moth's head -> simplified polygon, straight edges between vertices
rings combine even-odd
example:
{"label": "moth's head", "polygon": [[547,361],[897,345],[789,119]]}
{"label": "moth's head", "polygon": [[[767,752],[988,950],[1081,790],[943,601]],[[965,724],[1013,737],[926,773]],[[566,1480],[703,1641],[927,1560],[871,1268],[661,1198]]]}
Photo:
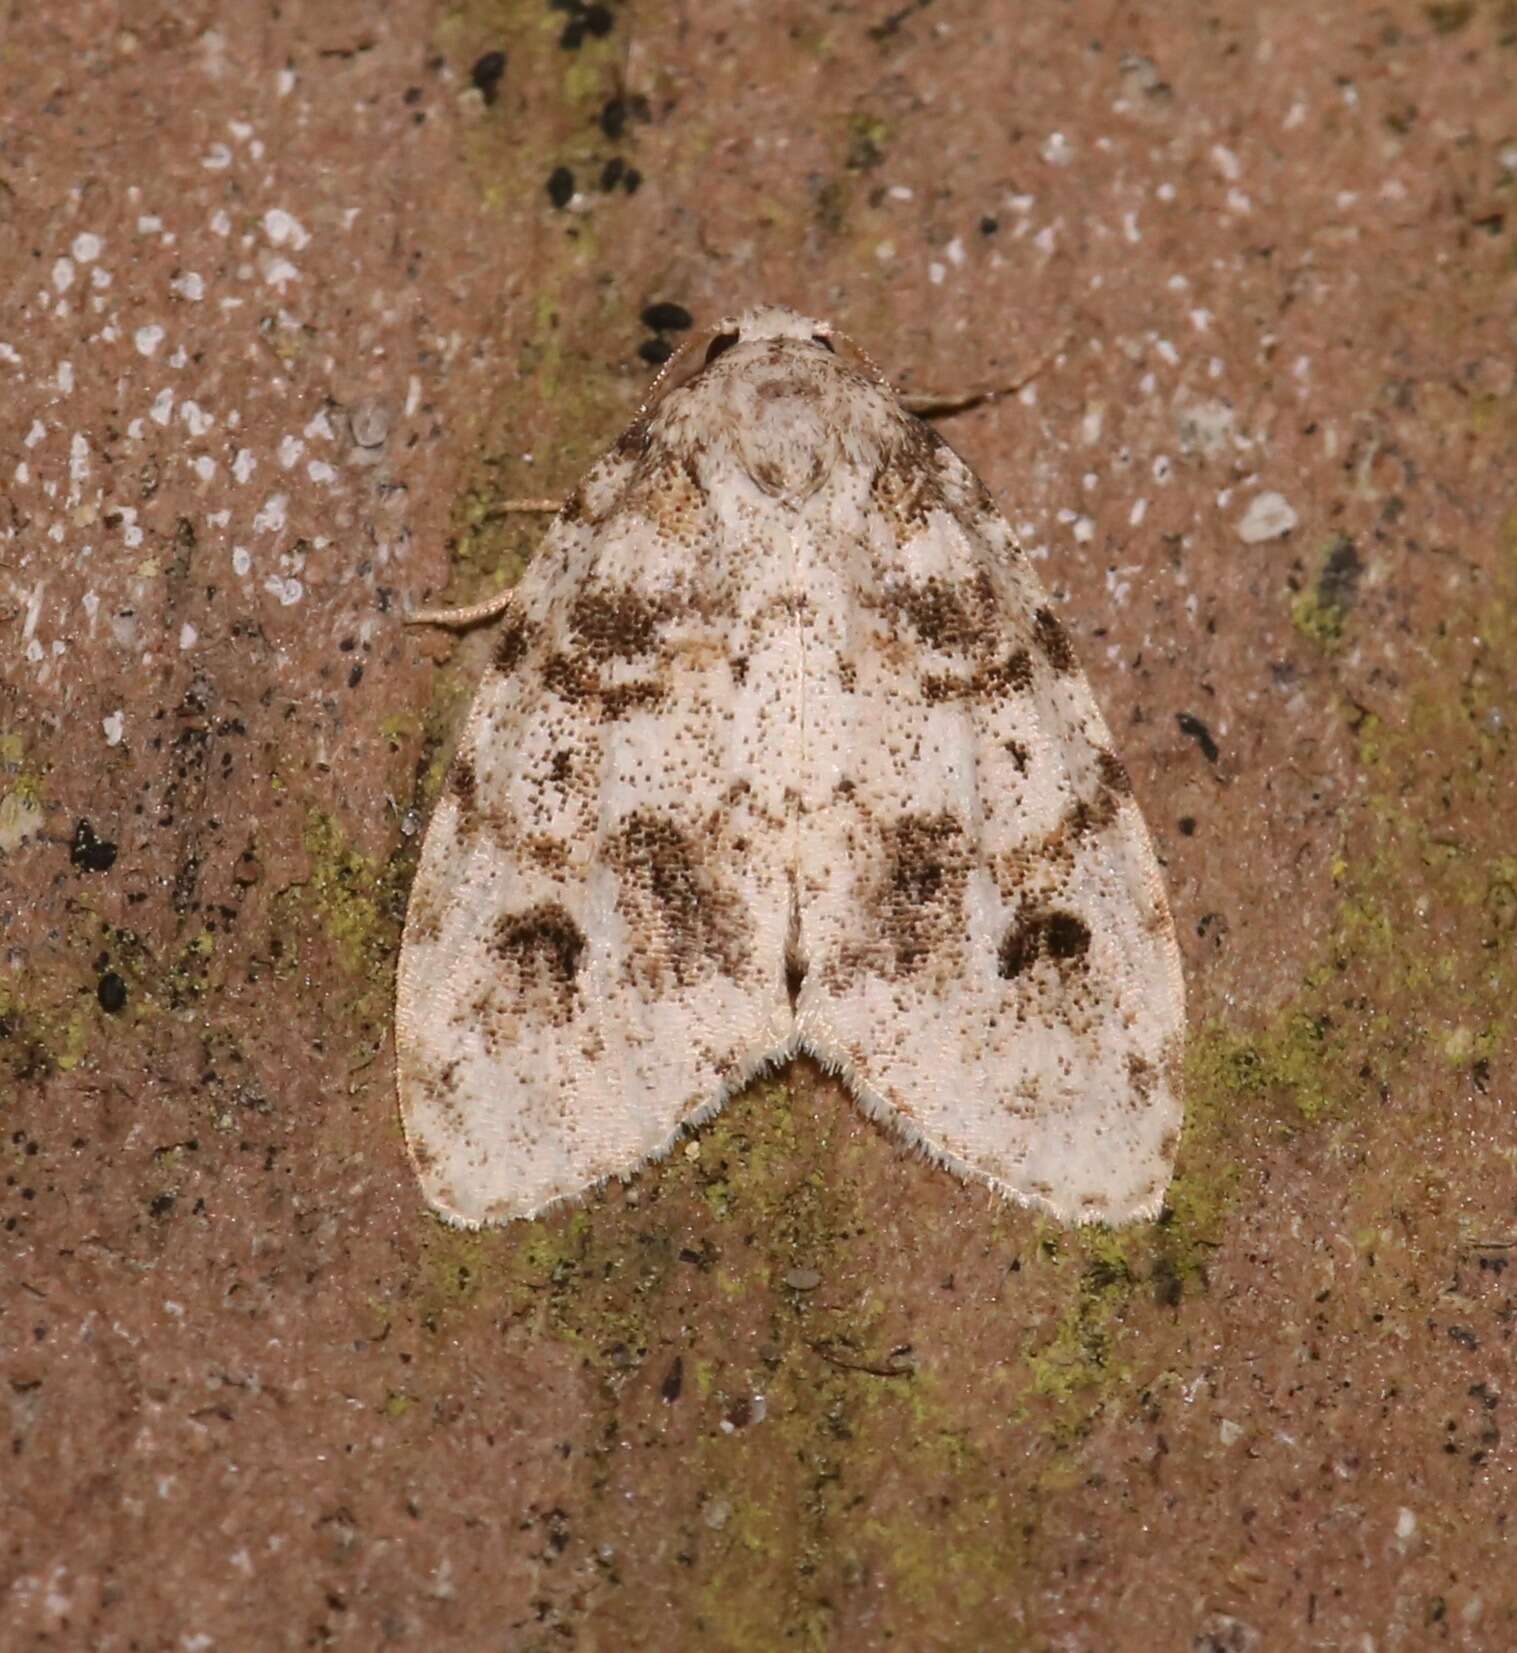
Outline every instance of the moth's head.
{"label": "moth's head", "polygon": [[813,319],[781,305],[760,305],[725,318],[697,334],[672,357],[651,386],[644,412],[672,392],[695,380],[730,352],[798,350],[815,359],[836,355],[883,386],[885,381],[872,361],[830,323]]}
{"label": "moth's head", "polygon": [[831,324],[814,320],[783,306],[769,305],[754,307],[716,323],[707,348],[707,359],[713,359],[712,354],[741,343],[761,343],[780,340],[793,340],[833,352],[835,332]]}

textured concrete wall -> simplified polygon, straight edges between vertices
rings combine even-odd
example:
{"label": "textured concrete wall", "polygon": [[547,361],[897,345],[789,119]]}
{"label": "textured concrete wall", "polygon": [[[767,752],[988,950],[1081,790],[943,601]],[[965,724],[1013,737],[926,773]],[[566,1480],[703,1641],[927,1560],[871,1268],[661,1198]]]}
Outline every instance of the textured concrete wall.
{"label": "textured concrete wall", "polygon": [[[470,1648],[1368,1649],[1517,1646],[1507,1411],[1517,1219],[1512,1053],[1517,927],[1514,314],[1517,310],[1517,8],[1500,4],[1126,6],[935,0],[807,5],[112,4],[10,6],[0,44],[0,1344],[8,1438],[0,1484],[0,1640],[10,1649]],[[1165,1218],[1123,1232],[1059,1230],[910,1157],[805,1065],[751,1088],[668,1162],[540,1223],[466,1236],[421,1209],[396,1122],[390,1025],[394,956],[420,829],[489,639],[405,630],[406,607],[486,595],[519,572],[541,527],[497,512],[501,497],[565,489],[626,422],[651,372],[645,305],[677,302],[703,321],[762,297],[831,317],[907,388],[980,386],[1042,367],[1027,391],[942,422],[1034,549],[1117,737],[1167,867],[1193,1005],[1187,1134]]]}

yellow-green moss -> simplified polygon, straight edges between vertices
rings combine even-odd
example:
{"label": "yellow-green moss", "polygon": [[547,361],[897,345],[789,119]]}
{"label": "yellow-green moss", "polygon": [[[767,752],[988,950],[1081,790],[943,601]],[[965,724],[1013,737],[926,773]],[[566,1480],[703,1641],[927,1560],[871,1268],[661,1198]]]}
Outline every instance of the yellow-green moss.
{"label": "yellow-green moss", "polygon": [[[625,199],[615,193],[604,198],[596,218],[552,209],[544,189],[555,166],[569,166],[579,190],[594,190],[606,159],[630,152],[634,135],[608,140],[594,117],[620,91],[625,21],[603,39],[587,34],[577,49],[566,54],[557,44],[568,14],[510,0],[477,0],[445,15],[434,35],[435,47],[464,67],[466,54],[481,37],[497,40],[510,52],[509,85],[531,86],[538,106],[529,120],[504,119],[501,106],[480,108],[464,128],[464,154],[486,208],[541,223],[534,231],[533,306],[508,317],[516,350],[516,376],[477,406],[475,428],[461,433],[462,445],[475,451],[449,523],[453,578],[437,602],[474,601],[515,583],[542,533],[542,519],[502,510],[505,499],[565,493],[624,425],[630,404],[617,379],[606,371],[607,352],[585,323],[596,314],[585,290],[602,264],[597,220],[613,223]],[[595,281],[601,316],[627,318],[631,305]],[[574,334],[565,336],[561,319],[568,308],[580,319]],[[539,457],[535,465],[521,457],[525,449]]]}
{"label": "yellow-green moss", "polygon": [[36,792],[19,784],[7,792],[0,800],[0,856],[8,855],[37,837],[45,823],[45,813]]}
{"label": "yellow-green moss", "polygon": [[1192,1031],[1187,1064],[1187,1076],[1204,1091],[1244,1099],[1267,1099],[1287,1102],[1305,1121],[1312,1122],[1348,1105],[1358,1090],[1339,1069],[1346,1057],[1331,1035],[1331,1023],[1323,1014],[1292,1006],[1271,1017],[1261,1029],[1246,1030],[1215,1021]]}
{"label": "yellow-green moss", "polygon": [[286,910],[299,905],[312,914],[333,947],[342,968],[350,975],[371,978],[391,956],[396,938],[394,912],[379,863],[355,849],[330,814],[314,808],[309,811],[302,842],[312,864],[308,881],[285,893],[281,900]]}
{"label": "yellow-green moss", "polygon": [[76,983],[58,983],[58,994],[49,1001],[26,996],[16,987],[0,983],[0,1025],[6,1034],[0,1046],[0,1073],[8,1067],[13,1077],[50,1071],[67,1072],[78,1066],[84,1058],[98,1013],[92,995],[87,1003],[80,1002],[84,988]]}
{"label": "yellow-green moss", "polygon": [[846,132],[845,163],[851,170],[869,170],[883,163],[886,148],[893,134],[889,122],[865,113],[857,113],[848,119]]}
{"label": "yellow-green moss", "polygon": [[25,738],[18,730],[4,729],[0,731],[0,781],[8,782],[0,803],[0,860],[36,838],[46,825],[46,812],[41,775],[25,767]]}

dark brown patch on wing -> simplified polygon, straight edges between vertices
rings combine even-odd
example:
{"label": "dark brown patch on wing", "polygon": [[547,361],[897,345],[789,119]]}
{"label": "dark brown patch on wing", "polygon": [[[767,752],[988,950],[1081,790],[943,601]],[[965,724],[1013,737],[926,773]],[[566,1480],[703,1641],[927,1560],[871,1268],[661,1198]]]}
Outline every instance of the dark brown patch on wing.
{"label": "dark brown patch on wing", "polygon": [[1126,1062],[1129,1081],[1140,1100],[1147,1101],[1152,1094],[1157,1084],[1159,1075],[1155,1065],[1135,1052],[1129,1052]]}
{"label": "dark brown patch on wing", "polygon": [[992,687],[1015,693],[1025,692],[1032,684],[1034,675],[1029,652],[1024,648],[1019,648],[1006,657],[995,669]]}
{"label": "dark brown patch on wing", "polygon": [[870,481],[870,495],[877,508],[901,531],[915,530],[924,524],[930,511],[951,509],[940,456],[946,445],[939,435],[920,420],[909,418],[900,427],[900,440],[885,451]]}
{"label": "dark brown patch on wing", "polygon": [[1090,836],[1108,827],[1118,812],[1118,799],[1112,790],[1102,787],[1092,800],[1077,799],[1069,808],[1064,823],[1070,837],[1077,840]]}
{"label": "dark brown patch on wing", "polygon": [[[998,701],[1027,692],[1035,683],[1036,671],[1031,653],[1025,645],[1009,650],[1005,646],[1006,618],[992,577],[983,567],[970,578],[955,582],[932,576],[917,582],[894,582],[875,598],[863,598],[886,618],[897,636],[903,623],[929,651],[961,659],[967,668],[925,671],[918,681],[923,698],[930,703],[967,699]],[[1035,622],[1036,639],[1045,651],[1049,648],[1046,629]],[[1054,664],[1064,670],[1061,654]]]}
{"label": "dark brown patch on wing", "polygon": [[475,806],[477,793],[477,778],[474,763],[467,754],[460,753],[455,758],[448,776],[448,785],[457,801],[461,817],[465,817],[471,814]]}
{"label": "dark brown patch on wing", "polygon": [[587,657],[598,662],[631,658],[651,652],[658,640],[660,626],[670,617],[674,605],[667,599],[654,601],[630,586],[587,588],[576,600],[570,612],[569,626]]}
{"label": "dark brown patch on wing", "polygon": [[646,454],[650,446],[650,437],[647,418],[638,418],[620,436],[610,452],[617,457],[624,459],[636,459]]}
{"label": "dark brown patch on wing", "polygon": [[570,859],[569,849],[561,838],[546,834],[532,834],[519,837],[517,841],[517,853],[539,870],[551,876],[562,877],[568,870]]}
{"label": "dark brown patch on wing", "polygon": [[1039,607],[1034,616],[1034,639],[1055,671],[1062,674],[1074,671],[1077,667],[1075,654],[1065,629],[1048,607]]}
{"label": "dark brown patch on wing", "polygon": [[602,718],[611,721],[619,720],[638,710],[658,704],[666,693],[664,684],[646,680],[617,684],[603,684],[582,658],[573,654],[555,653],[543,665],[544,685],[565,701],[574,704],[599,699]]}
{"label": "dark brown patch on wing", "polygon": [[620,721],[635,712],[657,704],[664,698],[665,688],[658,683],[641,681],[628,684],[610,686],[599,690],[602,716],[605,721]]}
{"label": "dark brown patch on wing", "polygon": [[577,978],[587,938],[564,907],[549,901],[517,913],[502,913],[495,922],[490,947],[501,964],[505,978],[496,988],[511,1000],[511,1009],[548,1013],[554,1023],[560,1025],[574,1015],[578,999]]}
{"label": "dark brown patch on wing", "polygon": [[502,673],[509,673],[513,671],[528,651],[532,640],[532,629],[521,614],[509,609],[502,623],[495,644],[492,657],[492,668]]}
{"label": "dark brown patch on wing", "polygon": [[972,857],[961,824],[946,812],[903,816],[885,830],[886,860],[875,904],[887,938],[893,948],[895,973],[908,976],[919,970],[933,952],[948,950],[956,954],[963,944],[963,893]]}
{"label": "dark brown patch on wing", "polygon": [[945,672],[924,674],[919,682],[923,696],[929,703],[965,698],[994,701],[1025,692],[1032,684],[1034,675],[1029,652],[1023,647],[1008,655],[981,666],[968,678]]}
{"label": "dark brown patch on wing", "polygon": [[1129,796],[1132,790],[1131,781],[1127,771],[1120,759],[1111,751],[1103,749],[1097,752],[1096,764],[1098,773],[1103,784],[1118,796]]}
{"label": "dark brown patch on wing", "polygon": [[715,973],[737,976],[752,954],[751,926],[740,900],[716,866],[709,840],[695,838],[669,816],[645,807],[628,815],[606,845],[606,860],[622,875],[617,907],[628,924],[628,969],[633,977],[656,992],[686,987]]}
{"label": "dark brown patch on wing", "polygon": [[879,610],[894,622],[905,620],[928,647],[942,653],[969,653],[984,630],[986,618],[978,592],[933,575],[920,582],[899,582],[887,587],[877,598]]}
{"label": "dark brown patch on wing", "polygon": [[644,444],[619,503],[619,508],[638,513],[659,529],[664,537],[677,543],[688,543],[696,522],[708,509],[707,493],[698,464],[705,452],[700,440],[686,441],[678,449],[664,442]]}
{"label": "dark brown patch on wing", "polygon": [[998,972],[1003,979],[1014,980],[1027,972],[1041,959],[1048,959],[1064,975],[1081,968],[1092,938],[1089,928],[1077,915],[1062,909],[1024,912],[1007,928],[998,951]]}

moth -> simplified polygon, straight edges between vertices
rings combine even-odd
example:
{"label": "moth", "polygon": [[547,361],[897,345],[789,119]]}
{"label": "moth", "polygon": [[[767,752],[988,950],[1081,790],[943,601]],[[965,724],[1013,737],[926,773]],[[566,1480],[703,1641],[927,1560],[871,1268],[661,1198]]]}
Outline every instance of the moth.
{"label": "moth", "polygon": [[399,956],[396,1042],[403,1127],[427,1201],[447,1220],[466,1227],[530,1217],[659,1156],[761,1071],[805,1052],[842,1077],[864,1111],[953,1172],[1064,1219],[1120,1221],[1155,1214],[1169,1180],[1181,1121],[1183,980],[1162,878],[1140,811],[1065,630],[987,489],[830,326],[769,306],[719,324],[704,351],[677,356],[632,424],[559,510],[528,570],[502,605],[506,611],[423,844]]}

